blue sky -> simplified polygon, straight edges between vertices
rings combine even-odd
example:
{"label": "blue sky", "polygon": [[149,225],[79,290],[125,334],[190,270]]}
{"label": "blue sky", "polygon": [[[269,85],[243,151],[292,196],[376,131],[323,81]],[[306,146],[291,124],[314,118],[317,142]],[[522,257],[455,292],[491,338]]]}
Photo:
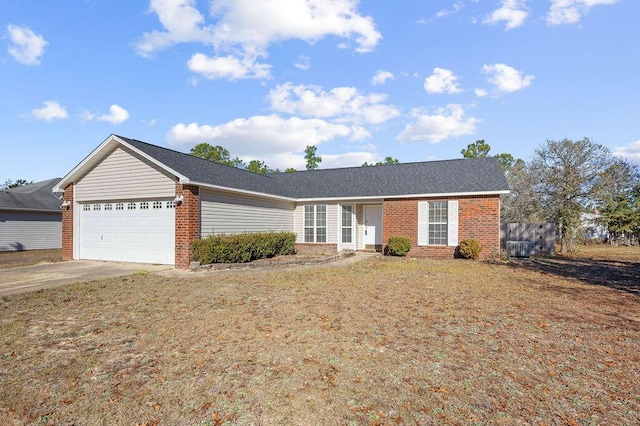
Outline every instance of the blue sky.
{"label": "blue sky", "polygon": [[490,143],[494,154],[505,152],[527,160],[546,139],[589,138],[640,164],[640,25],[640,1],[634,0],[407,0],[402,2],[341,0],[153,0],[149,1],[83,0],[56,2],[45,0],[0,1],[0,181],[22,178],[36,181],[64,175],[112,133],[187,152],[200,141],[226,147],[234,157],[264,160],[270,167],[304,169],[304,147],[315,144],[322,159],[321,168],[355,166],[392,156],[403,162],[459,158],[461,149],[480,138]]}

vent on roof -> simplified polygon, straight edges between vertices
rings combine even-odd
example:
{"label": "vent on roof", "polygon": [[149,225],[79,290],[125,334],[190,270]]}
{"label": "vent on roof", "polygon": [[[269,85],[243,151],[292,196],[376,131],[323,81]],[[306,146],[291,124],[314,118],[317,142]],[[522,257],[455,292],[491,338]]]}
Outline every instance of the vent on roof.
{"label": "vent on roof", "polygon": [[507,252],[509,256],[518,257],[527,257],[531,256],[532,246],[531,242],[527,241],[507,241],[506,246]]}

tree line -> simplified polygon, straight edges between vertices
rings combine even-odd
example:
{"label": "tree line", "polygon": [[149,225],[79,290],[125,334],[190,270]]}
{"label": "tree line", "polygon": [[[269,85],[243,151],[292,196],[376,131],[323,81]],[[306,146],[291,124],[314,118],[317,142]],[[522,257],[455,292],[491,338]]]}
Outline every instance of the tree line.
{"label": "tree line", "polygon": [[[512,193],[502,197],[501,221],[505,223],[525,223],[554,222],[558,227],[562,252],[570,251],[576,240],[584,237],[585,213],[594,213],[598,224],[607,228],[611,244],[640,242],[640,176],[638,167],[621,158],[614,156],[608,148],[587,138],[575,141],[569,139],[549,140],[539,146],[529,162],[514,158],[508,154],[497,154]],[[463,157],[487,157],[491,148],[482,139],[462,150]]]}

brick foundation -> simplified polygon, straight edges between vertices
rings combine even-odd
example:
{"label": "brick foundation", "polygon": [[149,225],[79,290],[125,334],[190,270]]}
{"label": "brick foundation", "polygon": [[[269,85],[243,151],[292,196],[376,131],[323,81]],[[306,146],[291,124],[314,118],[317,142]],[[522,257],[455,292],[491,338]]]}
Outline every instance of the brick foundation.
{"label": "brick foundation", "polygon": [[296,243],[295,247],[298,254],[302,254],[307,255],[307,254],[318,255],[322,255],[333,254],[337,253],[337,244],[325,243]]}
{"label": "brick foundation", "polygon": [[386,244],[390,236],[405,236],[409,238],[412,246],[408,256],[417,257],[442,258],[454,258],[456,253],[456,247],[438,246],[418,246],[418,202],[425,201],[441,201],[455,199],[459,201],[458,221],[459,225],[458,232],[459,241],[468,238],[476,239],[482,247],[481,258],[490,258],[499,255],[500,227],[500,200],[499,195],[455,197],[433,199],[421,198],[416,198],[385,200],[383,204],[383,243]]}
{"label": "brick foundation", "polygon": [[70,204],[68,208],[62,208],[62,260],[73,260],[73,255],[74,237],[73,233],[74,227],[74,185],[73,183],[66,187],[63,196],[63,202],[68,201]]}
{"label": "brick foundation", "polygon": [[190,263],[193,259],[191,245],[192,241],[200,238],[200,204],[199,187],[190,185],[186,185],[176,182],[176,195],[184,197],[180,206],[176,205],[175,209],[175,268],[188,269]]}

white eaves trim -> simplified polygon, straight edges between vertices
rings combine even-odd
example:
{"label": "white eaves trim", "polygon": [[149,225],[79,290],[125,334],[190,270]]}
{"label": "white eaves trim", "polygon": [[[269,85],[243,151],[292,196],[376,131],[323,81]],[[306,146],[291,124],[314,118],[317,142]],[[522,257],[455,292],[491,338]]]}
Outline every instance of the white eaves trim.
{"label": "white eaves trim", "polygon": [[223,186],[204,183],[198,182],[185,182],[191,185],[198,186],[204,188],[213,189],[228,192],[250,195],[265,198],[275,199],[287,201],[294,202],[298,201],[298,199],[270,194],[252,191],[233,188]]}
{"label": "white eaves trim", "polygon": [[296,199],[297,202],[302,202],[339,201],[376,200],[391,199],[414,198],[426,198],[449,197],[476,196],[489,195],[500,195],[507,194],[511,191],[505,190],[501,191],[490,191],[470,192],[448,193],[436,193],[416,194],[394,195],[366,196],[344,197],[305,198]]}
{"label": "white eaves trim", "polygon": [[93,160],[100,157],[103,151],[116,144],[122,145],[164,170],[179,178],[180,182],[184,184],[189,183],[189,178],[168,167],[154,158],[139,150],[118,137],[112,134],[87,156],[52,189],[52,193],[63,193],[65,188],[71,183],[75,182],[87,172],[89,167],[93,167]]}

